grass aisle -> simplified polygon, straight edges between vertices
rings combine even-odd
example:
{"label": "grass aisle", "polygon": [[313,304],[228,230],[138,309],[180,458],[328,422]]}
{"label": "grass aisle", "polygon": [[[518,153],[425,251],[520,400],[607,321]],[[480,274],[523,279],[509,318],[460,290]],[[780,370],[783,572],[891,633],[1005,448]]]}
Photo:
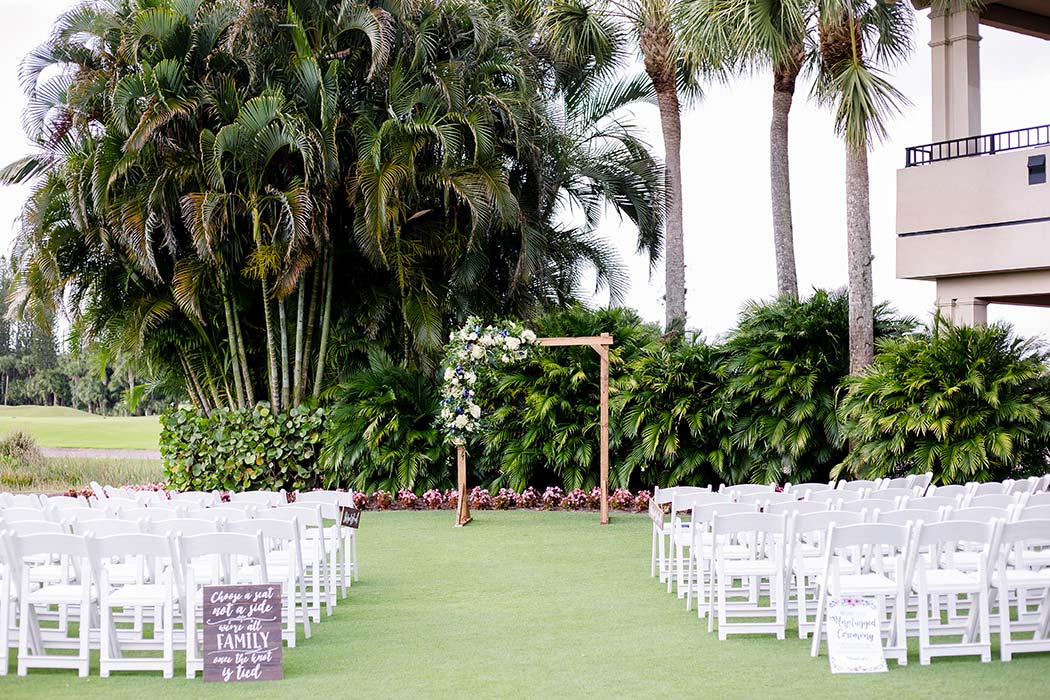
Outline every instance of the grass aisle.
{"label": "grass aisle", "polygon": [[520,698],[688,696],[710,698],[892,698],[902,700],[937,698],[1045,697],[1050,654],[1020,655],[1013,662],[983,664],[972,658],[935,660],[932,666],[921,668],[914,654],[908,667],[873,676],[832,677],[826,657],[810,659],[808,644],[790,636],[784,643],[767,637],[735,638],[722,642],[649,576],[649,521],[643,516],[614,514],[611,526],[599,527],[594,513],[475,512],[475,522],[462,530],[452,529],[452,512],[364,513],[360,546],[363,578],[330,618],[315,628],[314,637],[286,653],[284,683],[222,686],[142,674],[78,679],[69,671],[32,671],[28,678],[0,677],[0,698],[157,699],[202,698]]}

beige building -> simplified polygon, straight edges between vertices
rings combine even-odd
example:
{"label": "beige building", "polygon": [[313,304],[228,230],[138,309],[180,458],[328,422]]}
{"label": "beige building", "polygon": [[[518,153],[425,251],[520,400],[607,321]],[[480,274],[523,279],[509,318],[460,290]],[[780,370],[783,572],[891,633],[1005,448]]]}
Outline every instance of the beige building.
{"label": "beige building", "polygon": [[[1050,307],[1050,184],[1047,180],[1047,161],[1050,157],[1050,113],[1046,125],[1017,125],[1013,131],[982,134],[980,96],[980,26],[986,25],[1050,40],[1050,0],[987,0],[982,11],[930,12],[931,32],[933,119],[932,143],[906,149],[906,166],[897,173],[897,278],[936,281],[936,306],[956,323],[985,323],[988,303],[1012,304]],[[930,6],[929,0],[913,0],[919,10]]]}

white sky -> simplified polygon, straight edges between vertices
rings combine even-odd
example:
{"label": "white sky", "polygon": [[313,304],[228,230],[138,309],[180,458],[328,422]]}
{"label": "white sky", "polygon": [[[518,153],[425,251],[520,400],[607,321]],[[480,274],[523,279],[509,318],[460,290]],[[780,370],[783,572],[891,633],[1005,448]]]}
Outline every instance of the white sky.
{"label": "white sky", "polygon": [[[683,169],[689,326],[715,337],[731,327],[743,302],[773,295],[776,288],[769,199],[768,144],[771,92],[771,76],[761,74],[708,88],[705,99],[683,114]],[[843,147],[833,133],[831,116],[808,101],[808,86],[800,83],[791,117],[791,166],[796,256],[801,291],[844,286],[847,278],[845,232]],[[894,240],[896,170],[902,166],[905,147],[931,142],[929,23],[924,13],[917,18],[916,46],[909,61],[897,70],[892,81],[914,104],[891,122],[891,141],[879,145],[869,157],[875,298],[889,301],[901,311],[926,318],[933,308],[934,283],[895,279]],[[981,27],[982,133],[1050,123],[1050,42]],[[3,22],[0,26],[0,162],[6,164],[25,154],[29,146],[20,125],[24,99],[16,72],[21,59],[47,36],[52,22],[63,10],[76,4],[70,0],[0,0]],[[649,320],[663,321],[663,270],[659,267],[650,278],[647,263],[633,255],[635,233],[612,219],[602,229],[617,242],[630,266],[633,287],[626,301]],[[1045,334],[1050,324],[1050,310],[990,305],[989,320],[1010,320],[1024,334]],[[0,188],[0,251],[8,252],[25,191],[19,188]],[[654,109],[645,111],[639,116],[657,150],[661,143],[658,118]]]}

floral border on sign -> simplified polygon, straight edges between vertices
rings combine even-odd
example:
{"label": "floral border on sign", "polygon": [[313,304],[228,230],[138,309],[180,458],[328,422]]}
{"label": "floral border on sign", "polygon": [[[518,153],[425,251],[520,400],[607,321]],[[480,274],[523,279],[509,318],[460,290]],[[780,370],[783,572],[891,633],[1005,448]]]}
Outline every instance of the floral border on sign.
{"label": "floral border on sign", "polygon": [[537,335],[517,322],[503,321],[496,325],[483,325],[479,318],[472,316],[459,330],[451,333],[445,349],[443,382],[441,390],[442,404],[439,422],[446,444],[465,445],[468,439],[482,431],[482,399],[475,391],[480,374],[491,368],[513,364],[527,359],[536,345]]}

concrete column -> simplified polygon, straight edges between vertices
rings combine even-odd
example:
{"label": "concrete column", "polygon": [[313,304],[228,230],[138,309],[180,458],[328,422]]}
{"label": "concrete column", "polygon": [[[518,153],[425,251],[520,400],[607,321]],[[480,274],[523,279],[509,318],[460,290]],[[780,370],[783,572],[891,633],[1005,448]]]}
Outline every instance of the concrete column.
{"label": "concrete column", "polygon": [[931,38],[933,141],[942,141],[979,135],[981,131],[980,104],[979,13],[975,11],[961,11],[945,14],[930,10]]}
{"label": "concrete column", "polygon": [[974,326],[987,324],[987,308],[988,302],[980,299],[966,298],[964,299],[954,299],[938,300],[936,305],[941,314],[955,325]]}

